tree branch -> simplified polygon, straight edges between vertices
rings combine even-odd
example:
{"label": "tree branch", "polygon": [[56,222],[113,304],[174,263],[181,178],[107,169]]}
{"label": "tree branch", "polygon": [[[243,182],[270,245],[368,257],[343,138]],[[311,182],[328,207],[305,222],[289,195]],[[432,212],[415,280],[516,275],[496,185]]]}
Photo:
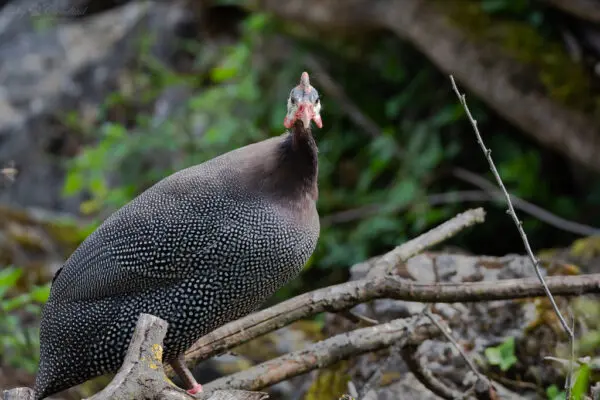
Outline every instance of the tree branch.
{"label": "tree branch", "polygon": [[404,319],[399,319],[372,327],[364,328],[341,334],[306,347],[305,349],[287,354],[241,372],[215,380],[202,386],[207,393],[214,390],[228,388],[250,390],[259,390],[285,380],[305,373],[318,368],[324,368],[344,359],[385,348],[392,345],[402,347],[408,345],[415,345],[438,335],[439,331],[436,327],[421,316]]}
{"label": "tree branch", "polygon": [[162,343],[168,327],[168,322],[148,314],[142,314],[139,319],[124,361],[120,369],[109,385],[101,391],[93,396],[88,400],[100,400],[134,398],[159,398],[183,400],[191,400],[194,398],[182,390],[167,382],[162,366],[162,354],[163,350]]}
{"label": "tree branch", "polygon": [[456,349],[471,370],[478,378],[475,384],[475,392],[478,399],[488,399],[493,392],[495,395],[495,390],[490,380],[478,370],[474,363],[468,356],[463,349],[452,336],[450,332],[451,332],[449,327],[436,319],[429,309],[425,309],[425,314],[447,339]]}
{"label": "tree branch", "polygon": [[35,394],[33,390],[29,388],[25,387],[16,388],[9,390],[3,391],[3,400],[35,400]]}
{"label": "tree branch", "polygon": [[[351,308],[358,304],[381,298],[430,303],[439,302],[445,303],[502,300],[545,296],[544,289],[536,278],[502,280],[498,281],[425,284],[404,280],[396,276],[388,275],[344,283],[306,293],[223,326],[199,339],[186,353],[186,360],[189,365],[194,365],[201,361],[222,353],[259,336],[278,329],[298,320],[323,312],[337,312]],[[578,295],[586,293],[600,293],[600,273],[578,276],[555,276],[547,278],[547,285],[557,295]]]}
{"label": "tree branch", "polygon": [[[421,199],[431,206],[454,203],[476,202],[480,202],[493,200],[492,196],[484,191],[480,190],[467,190],[463,191],[452,191],[428,195]],[[380,204],[370,204],[368,205],[346,210],[323,216],[321,219],[321,227],[358,220],[375,215],[383,214]],[[385,211],[388,213],[397,213],[409,207],[410,206],[397,206]]]}
{"label": "tree branch", "polygon": [[[160,318],[147,314],[141,314],[139,318],[123,364],[116,375],[108,386],[87,400],[111,400],[134,399],[161,400],[192,400],[196,398],[171,383],[167,378],[163,370],[162,357],[163,350],[162,343],[168,327],[168,323]],[[210,398],[206,393],[203,397],[208,400],[263,400],[268,397],[266,393],[241,391],[225,391],[221,390],[210,394]],[[17,388],[4,392],[4,400],[31,400],[35,398],[33,390],[26,388]]]}

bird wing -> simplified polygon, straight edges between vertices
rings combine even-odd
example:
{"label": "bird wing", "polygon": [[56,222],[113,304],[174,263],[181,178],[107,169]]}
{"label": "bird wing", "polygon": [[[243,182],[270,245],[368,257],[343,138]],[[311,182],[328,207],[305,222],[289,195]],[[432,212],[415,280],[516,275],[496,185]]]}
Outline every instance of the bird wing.
{"label": "bird wing", "polygon": [[244,229],[231,215],[234,204],[216,204],[207,197],[204,202],[196,198],[193,202],[180,199],[173,200],[161,195],[138,198],[112,215],[93,233],[89,236],[73,254],[54,279],[50,301],[70,301],[111,297],[164,287],[177,283],[193,274],[211,275],[226,256],[229,244],[227,233],[234,227]]}

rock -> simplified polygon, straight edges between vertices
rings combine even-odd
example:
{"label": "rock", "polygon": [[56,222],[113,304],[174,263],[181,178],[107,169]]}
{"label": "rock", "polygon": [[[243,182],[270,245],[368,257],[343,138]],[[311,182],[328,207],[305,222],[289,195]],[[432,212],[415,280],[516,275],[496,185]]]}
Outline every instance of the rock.
{"label": "rock", "polygon": [[[520,376],[524,381],[535,382],[538,376],[542,378],[541,386],[547,386],[560,378],[561,371],[554,365],[543,361],[544,356],[557,355],[556,348],[566,344],[562,331],[545,298],[508,301],[495,301],[475,303],[435,304],[434,312],[444,317],[458,343],[480,367],[486,365],[485,348],[499,345],[508,337],[515,336],[515,353],[518,361],[511,367],[510,376]],[[412,258],[401,267],[402,277],[424,283],[447,282],[457,283],[531,277],[536,276],[528,257],[513,255],[501,257],[474,256],[442,253],[424,253]],[[401,394],[406,394],[407,398],[431,398],[431,392],[417,383],[399,353],[392,350],[390,354],[387,350],[351,360],[351,367],[339,373],[349,373],[349,378],[360,391],[374,374],[378,374],[369,384],[379,398],[397,398]],[[426,365],[442,382],[460,391],[466,390],[470,383],[464,380],[470,370],[452,345],[444,340],[432,340],[421,344],[418,354],[426,360]],[[425,305],[421,303],[381,299],[354,307],[353,312],[381,321],[418,314],[423,311]],[[327,315],[326,334],[331,335],[356,328],[353,324],[336,315]],[[537,393],[508,385],[506,389],[501,387],[502,398],[537,398]],[[368,263],[364,263],[351,270],[351,280],[361,279],[366,276]],[[553,265],[552,273],[566,273],[557,265]],[[562,309],[568,302],[563,298],[556,298]],[[504,375],[499,369],[491,366],[490,371],[497,375]],[[518,397],[511,390],[518,392]]]}
{"label": "rock", "polygon": [[[93,120],[99,105],[107,95],[121,85],[127,84],[126,75],[139,53],[138,42],[150,32],[158,39],[152,48],[153,55],[167,63],[175,50],[174,43],[192,16],[182,1],[164,2],[132,2],[107,11],[78,19],[52,18],[48,21],[29,13],[15,19],[14,15],[44,2],[48,10],[57,10],[54,14],[67,13],[65,7],[69,4],[73,7],[84,2],[33,0],[12,1],[0,10],[0,168],[13,161],[19,174],[14,183],[1,182],[0,203],[29,207],[33,206],[53,210],[76,212],[83,197],[64,198],[61,192],[64,179],[64,160],[76,154],[84,139],[69,130],[63,119],[73,110],[85,120]],[[43,17],[54,15],[50,12]]]}

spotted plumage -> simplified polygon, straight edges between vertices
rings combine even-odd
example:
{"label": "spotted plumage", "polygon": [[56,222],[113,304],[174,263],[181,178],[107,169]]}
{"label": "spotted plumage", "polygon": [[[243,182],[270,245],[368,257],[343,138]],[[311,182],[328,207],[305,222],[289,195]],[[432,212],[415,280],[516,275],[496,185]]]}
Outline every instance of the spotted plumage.
{"label": "spotted plumage", "polygon": [[[41,358],[35,386],[36,398],[40,399],[103,374],[116,371],[121,365],[140,313],[152,314],[170,322],[164,342],[164,361],[169,362],[177,359],[194,341],[225,323],[252,312],[279,288],[298,274],[314,250],[319,234],[319,221],[315,203],[317,198],[317,149],[310,128],[310,119],[321,119],[317,111],[301,97],[293,101],[301,105],[288,110],[290,131],[280,136],[246,146],[172,175],[159,182],[112,215],[79,246],[55,277],[49,299],[43,310],[41,326]],[[318,101],[318,94],[300,94]]]}

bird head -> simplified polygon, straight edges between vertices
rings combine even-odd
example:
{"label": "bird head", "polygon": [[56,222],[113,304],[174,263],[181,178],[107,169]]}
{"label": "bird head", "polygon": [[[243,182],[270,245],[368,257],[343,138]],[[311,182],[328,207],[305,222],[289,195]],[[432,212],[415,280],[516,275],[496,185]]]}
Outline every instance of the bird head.
{"label": "bird head", "polygon": [[314,87],[310,85],[309,77],[307,72],[303,72],[299,84],[291,90],[287,104],[287,114],[284,120],[284,126],[289,129],[293,126],[296,121],[301,121],[306,130],[310,127],[311,119],[320,128],[322,128],[322,120],[320,115],[321,105],[319,93]]}

